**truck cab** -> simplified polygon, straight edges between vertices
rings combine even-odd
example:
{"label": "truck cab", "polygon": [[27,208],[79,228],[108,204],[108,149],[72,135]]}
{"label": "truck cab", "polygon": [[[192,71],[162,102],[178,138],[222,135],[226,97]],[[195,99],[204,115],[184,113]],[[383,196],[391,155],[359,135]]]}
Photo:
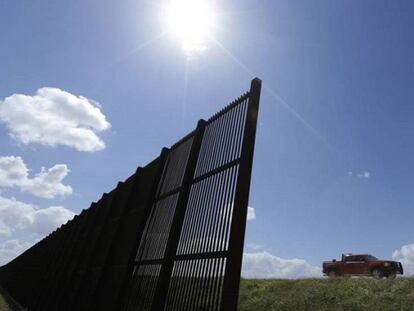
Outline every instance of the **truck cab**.
{"label": "truck cab", "polygon": [[357,254],[345,253],[347,254],[342,254],[341,261],[334,260],[323,262],[322,266],[324,274],[330,277],[341,276],[351,276],[355,275],[364,276],[372,276],[376,278],[380,278],[384,277],[391,278],[395,278],[397,274],[403,274],[403,268],[400,262],[385,260],[381,260],[369,254]]}

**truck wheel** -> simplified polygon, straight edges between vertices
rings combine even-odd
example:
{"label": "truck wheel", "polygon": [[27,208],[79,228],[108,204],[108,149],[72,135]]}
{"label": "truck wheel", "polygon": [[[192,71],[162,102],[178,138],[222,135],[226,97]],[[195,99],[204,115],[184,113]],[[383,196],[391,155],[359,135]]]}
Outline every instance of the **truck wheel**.
{"label": "truck wheel", "polygon": [[328,273],[328,277],[332,278],[337,276],[336,272],[334,270],[330,270]]}
{"label": "truck wheel", "polygon": [[388,279],[395,279],[396,277],[396,273],[394,272],[390,272],[387,276]]}
{"label": "truck wheel", "polygon": [[382,270],[381,270],[377,268],[376,268],[372,270],[372,276],[376,279],[381,279],[383,277],[383,273]]}

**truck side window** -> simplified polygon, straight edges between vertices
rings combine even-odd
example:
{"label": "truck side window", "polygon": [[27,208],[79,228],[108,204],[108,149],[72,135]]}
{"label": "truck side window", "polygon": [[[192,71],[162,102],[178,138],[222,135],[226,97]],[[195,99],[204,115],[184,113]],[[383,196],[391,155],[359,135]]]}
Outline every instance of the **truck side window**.
{"label": "truck side window", "polygon": [[345,259],[346,262],[355,261],[355,256],[346,256]]}

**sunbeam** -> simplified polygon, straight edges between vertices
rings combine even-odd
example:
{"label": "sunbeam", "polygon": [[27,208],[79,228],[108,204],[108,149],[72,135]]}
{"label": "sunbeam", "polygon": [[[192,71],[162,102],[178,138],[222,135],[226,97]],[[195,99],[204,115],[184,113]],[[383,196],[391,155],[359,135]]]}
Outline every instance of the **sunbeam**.
{"label": "sunbeam", "polygon": [[270,88],[266,86],[263,86],[263,89],[272,97],[277,101],[298,119],[304,125],[315,135],[326,144],[329,148],[333,148],[331,144],[311,125],[294,109],[288,104],[286,102],[283,98]]}
{"label": "sunbeam", "polygon": [[252,77],[254,77],[254,75],[251,70],[236,58],[227,48],[216,39],[213,37],[211,37],[211,40],[217,44],[231,59],[235,62],[248,74]]}
{"label": "sunbeam", "polygon": [[186,108],[187,96],[188,84],[189,66],[189,57],[186,58],[185,72],[184,85],[183,94],[182,113],[182,124],[183,126],[184,122],[186,114]]}
{"label": "sunbeam", "polygon": [[[295,116],[299,121],[323,142],[328,148],[333,149],[333,147],[315,128],[311,125],[291,106],[279,95],[273,90],[269,87],[263,84],[263,89],[272,97],[278,102],[282,104],[282,106]],[[210,38],[214,42],[236,63],[250,76],[253,77],[254,75],[252,71],[245,65],[240,61],[221,43],[215,38]]]}
{"label": "sunbeam", "polygon": [[142,43],[135,48],[128,52],[124,55],[116,60],[114,64],[116,64],[124,61],[136,53],[140,51],[146,47],[149,46],[168,34],[168,32],[162,32],[154,37]]}

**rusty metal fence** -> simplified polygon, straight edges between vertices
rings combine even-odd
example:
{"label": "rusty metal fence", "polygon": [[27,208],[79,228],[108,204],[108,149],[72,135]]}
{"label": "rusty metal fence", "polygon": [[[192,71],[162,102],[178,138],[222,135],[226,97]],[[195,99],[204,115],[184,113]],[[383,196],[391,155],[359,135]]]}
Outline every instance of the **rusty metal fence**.
{"label": "rusty metal fence", "polygon": [[145,167],[137,169],[136,173],[81,213],[8,264],[0,268],[0,282],[21,304],[31,310],[237,310],[237,304],[255,137],[261,86],[261,81],[257,78],[252,81],[250,90],[208,120],[200,120],[195,130],[168,149],[164,147],[159,157]]}

